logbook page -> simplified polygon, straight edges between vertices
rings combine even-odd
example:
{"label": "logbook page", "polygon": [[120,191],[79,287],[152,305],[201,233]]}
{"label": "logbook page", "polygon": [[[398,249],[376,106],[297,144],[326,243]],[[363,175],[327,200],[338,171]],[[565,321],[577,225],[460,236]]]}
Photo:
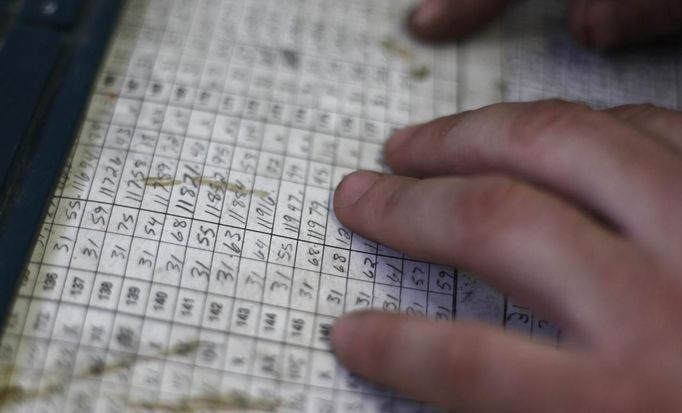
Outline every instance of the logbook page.
{"label": "logbook page", "polygon": [[354,377],[338,365],[328,343],[334,319],[346,312],[372,308],[448,322],[456,316],[481,318],[531,333],[546,330],[549,337],[557,333],[550,324],[484,286],[477,279],[455,269],[414,259],[352,233],[337,221],[330,206],[334,188],[346,174],[358,169],[382,171],[382,143],[396,128],[501,98],[500,50],[493,35],[468,51],[457,46],[433,48],[413,43],[404,33],[403,22],[413,2],[400,0],[130,0],[102,66],[76,142],[47,213],[0,346],[1,369],[0,411],[13,412],[148,412],[259,411],[304,412],[418,412],[430,409]]}

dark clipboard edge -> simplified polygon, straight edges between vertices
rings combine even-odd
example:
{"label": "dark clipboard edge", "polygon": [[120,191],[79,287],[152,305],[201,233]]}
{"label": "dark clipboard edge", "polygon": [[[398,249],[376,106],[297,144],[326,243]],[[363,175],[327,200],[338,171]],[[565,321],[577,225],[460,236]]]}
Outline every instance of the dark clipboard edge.
{"label": "dark clipboard edge", "polygon": [[15,158],[10,176],[11,188],[5,188],[10,192],[2,194],[10,198],[3,209],[0,225],[0,323],[0,329],[4,330],[13,305],[20,280],[27,265],[47,209],[49,198],[54,192],[67,156],[70,152],[92,91],[97,74],[117,23],[125,0],[100,0],[90,2],[84,14],[86,19],[75,40],[75,46],[52,99],[45,104],[47,109],[44,116],[36,116],[21,149]]}

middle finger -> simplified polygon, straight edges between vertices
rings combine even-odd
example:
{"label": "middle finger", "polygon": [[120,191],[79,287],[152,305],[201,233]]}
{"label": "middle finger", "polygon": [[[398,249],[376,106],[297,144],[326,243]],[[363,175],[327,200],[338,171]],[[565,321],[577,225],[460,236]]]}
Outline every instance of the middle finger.
{"label": "middle finger", "polygon": [[417,179],[362,172],[347,177],[339,187],[334,199],[335,211],[341,222],[357,233],[414,256],[471,270],[494,286],[578,333],[602,332],[620,324],[614,320],[624,316],[622,303],[631,301],[633,277],[627,275],[639,269],[633,263],[637,256],[624,241],[560,199],[510,178],[496,177]]}
{"label": "middle finger", "polygon": [[540,184],[553,191],[571,198],[595,211],[658,254],[677,256],[677,245],[682,244],[682,222],[676,219],[682,206],[682,188],[676,183],[682,175],[682,162],[677,152],[608,114],[590,110],[586,106],[554,101],[526,104],[499,104],[475,111],[436,120],[429,123],[398,132],[387,145],[385,156],[390,166],[399,174],[421,177],[452,174],[509,173]]}

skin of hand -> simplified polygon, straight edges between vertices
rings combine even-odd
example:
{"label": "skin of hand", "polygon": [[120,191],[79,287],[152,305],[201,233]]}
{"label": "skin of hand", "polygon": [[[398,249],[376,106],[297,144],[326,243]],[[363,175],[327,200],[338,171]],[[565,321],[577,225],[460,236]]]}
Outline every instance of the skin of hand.
{"label": "skin of hand", "polygon": [[337,321],[332,331],[332,346],[340,361],[356,374],[395,389],[412,398],[461,412],[561,412],[682,412],[682,141],[682,113],[651,106],[626,106],[602,110],[560,100],[529,103],[505,103],[443,118],[396,132],[385,147],[385,159],[396,175],[356,172],[345,178],[335,192],[334,207],[340,221],[357,233],[416,257],[466,269],[517,301],[559,323],[567,337],[559,346],[547,345],[501,328],[463,321],[444,323],[394,314],[368,312],[351,314]]}
{"label": "skin of hand", "polygon": [[[612,48],[626,43],[642,42],[677,33],[682,31],[682,0],[569,0],[569,24],[574,37],[581,43],[587,46],[599,48]],[[495,18],[517,0],[422,0],[410,15],[407,23],[410,30],[416,37],[428,41],[445,41],[460,38],[470,34]]]}

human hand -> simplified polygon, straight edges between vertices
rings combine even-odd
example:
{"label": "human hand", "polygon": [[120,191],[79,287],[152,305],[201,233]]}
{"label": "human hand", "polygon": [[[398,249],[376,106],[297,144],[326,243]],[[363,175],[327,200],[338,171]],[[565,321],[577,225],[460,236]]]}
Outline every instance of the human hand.
{"label": "human hand", "polygon": [[464,412],[626,412],[682,412],[682,184],[682,113],[648,106],[629,106],[597,111],[572,103],[550,101],[531,103],[501,104],[440,119],[395,133],[385,149],[385,159],[397,175],[357,172],[347,177],[338,188],[333,202],[339,220],[357,233],[413,256],[470,270],[502,292],[559,323],[567,338],[559,348],[539,343],[515,333],[471,322],[441,323],[403,316],[377,313],[355,313],[339,320],[332,330],[332,345],[341,362],[358,375],[388,386],[414,398]]}
{"label": "human hand", "polygon": [[[627,42],[640,42],[682,31],[682,0],[570,0],[570,27],[573,34],[582,44],[593,47],[604,48],[621,45]],[[431,41],[454,39],[468,35],[503,12],[505,8],[515,2],[511,0],[422,0],[410,17],[408,22],[410,29],[417,37]]]}

